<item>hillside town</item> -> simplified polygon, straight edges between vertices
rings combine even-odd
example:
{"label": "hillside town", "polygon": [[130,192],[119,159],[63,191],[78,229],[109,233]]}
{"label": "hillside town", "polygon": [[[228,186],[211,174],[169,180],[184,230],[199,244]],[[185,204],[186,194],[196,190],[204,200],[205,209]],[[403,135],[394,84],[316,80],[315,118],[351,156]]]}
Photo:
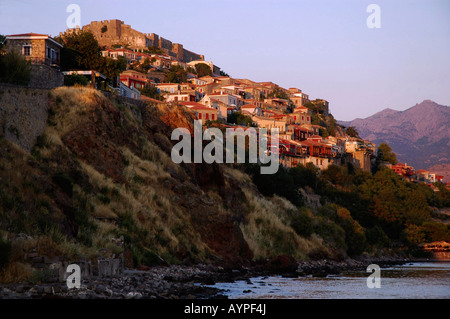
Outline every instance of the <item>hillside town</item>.
{"label": "hillside town", "polygon": [[[111,79],[97,70],[75,69],[61,71],[61,52],[63,45],[48,35],[32,33],[10,35],[6,36],[6,52],[18,51],[31,62],[36,72],[32,72],[30,82],[39,85],[45,78],[45,83],[55,87],[63,85],[68,77],[75,76],[84,77],[88,84],[100,90],[109,91],[123,97],[155,103],[163,102],[190,109],[198,120],[202,121],[204,126],[218,125],[237,128],[256,127],[270,129],[277,128],[280,136],[278,149],[269,144],[269,151],[279,153],[280,163],[286,167],[294,167],[300,164],[312,163],[322,171],[332,164],[340,166],[350,163],[364,171],[371,172],[377,153],[375,144],[347,131],[336,124],[329,111],[329,102],[323,99],[310,99],[309,95],[297,87],[284,88],[272,82],[260,82],[245,78],[232,78],[211,61],[205,61],[204,56],[184,49],[182,44],[174,43],[155,34],[145,34],[133,29],[119,20],[93,21],[81,29],[67,29],[60,37],[81,32],[91,32],[101,47],[101,57],[125,61],[127,66],[115,79]],[[416,170],[405,163],[384,163],[407,181],[425,183],[431,185],[436,182],[443,182],[443,177],[424,170]],[[168,77],[174,67],[184,76],[174,79]]]}
{"label": "hillside town", "polygon": [[[12,25],[0,39],[0,299],[230,299],[259,297],[258,288],[265,298],[281,299],[285,297],[318,298],[325,292],[335,298],[348,289],[352,296],[372,298],[370,280],[356,282],[353,278],[375,279],[383,266],[383,278],[399,279],[393,294],[384,283],[381,298],[408,293],[417,282],[416,265],[450,260],[450,178],[446,170],[416,159],[429,157],[448,166],[446,153],[436,155],[448,141],[445,123],[450,113],[431,101],[399,120],[390,109],[362,122],[353,106],[369,111],[368,97],[380,92],[355,85],[347,79],[362,81],[350,73],[335,71],[322,62],[333,56],[325,51],[326,59],[308,64],[304,57],[296,59],[302,69],[296,72],[297,65],[274,65],[283,79],[270,77],[274,60],[255,64],[262,73],[250,72],[252,64],[236,49],[237,60],[220,46],[217,52],[203,30],[184,23],[187,34],[206,42],[207,51],[187,44],[188,39],[176,23],[174,32],[153,18],[171,20],[164,14],[141,18],[132,12],[136,28],[161,27],[171,40],[155,33],[144,33],[117,19],[61,25],[49,20],[50,27],[28,23],[30,30]],[[256,56],[260,52],[248,43],[240,46],[224,37],[231,45]],[[131,6],[145,14],[156,12],[155,3]],[[437,280],[430,281],[442,297],[448,297],[446,286]],[[332,113],[343,109],[354,121],[338,121]],[[418,136],[411,148],[399,136]],[[203,24],[204,28],[224,28],[228,33],[228,24]],[[285,47],[274,45],[277,63],[281,62],[279,51],[288,52]],[[438,280],[449,273],[448,268],[437,277],[435,267],[426,266]],[[324,79],[343,96],[343,101],[326,86]],[[289,295],[277,288],[279,281],[287,284]],[[428,130],[415,130],[417,120]],[[344,290],[333,284],[339,281],[346,285]],[[316,70],[326,71],[315,81]],[[430,151],[419,147],[429,141]],[[384,269],[400,273],[387,276]],[[369,130],[369,124],[376,123],[377,130]],[[184,14],[182,18],[192,19],[195,15]],[[226,53],[227,64],[219,57]],[[440,138],[426,140],[433,134]],[[356,92],[365,98],[360,102]],[[378,98],[371,103],[384,103]]]}

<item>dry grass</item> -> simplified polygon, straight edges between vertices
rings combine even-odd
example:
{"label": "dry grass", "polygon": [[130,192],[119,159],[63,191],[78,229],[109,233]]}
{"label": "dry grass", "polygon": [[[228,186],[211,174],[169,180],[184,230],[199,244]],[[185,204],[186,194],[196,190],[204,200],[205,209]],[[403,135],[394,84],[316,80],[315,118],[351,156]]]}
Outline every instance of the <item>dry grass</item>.
{"label": "dry grass", "polygon": [[108,101],[102,93],[92,88],[82,87],[60,87],[53,90],[56,101],[58,111],[55,116],[56,128],[60,136],[64,136],[68,132],[76,127],[85,120],[86,114],[101,101],[108,103]]}
{"label": "dry grass", "polygon": [[241,183],[250,184],[252,183],[251,178],[248,174],[246,174],[241,171],[237,169],[232,168],[227,165],[225,165],[223,166],[224,174],[225,176],[234,178],[236,180]]}
{"label": "dry grass", "polygon": [[30,265],[22,262],[10,262],[4,270],[0,272],[0,283],[7,284],[13,283],[24,282],[34,273]]}
{"label": "dry grass", "polygon": [[[122,148],[122,153],[129,163],[124,170],[124,175],[131,186],[118,185],[86,163],[80,162],[82,169],[89,177],[90,183],[97,189],[115,190],[116,195],[110,198],[110,203],[102,205],[97,198],[91,196],[89,200],[94,208],[93,216],[107,218],[121,216],[125,214],[129,214],[139,229],[148,233],[148,238],[160,239],[152,242],[152,250],[161,255],[175,251],[182,245],[195,247],[200,251],[206,251],[207,247],[202,242],[200,237],[191,227],[184,212],[171,200],[172,192],[162,192],[160,185],[165,179],[170,178],[170,174],[164,169],[162,162],[154,162],[142,159],[126,148]],[[104,223],[98,230],[93,240],[95,247],[103,247],[107,243],[100,239],[106,236],[110,236],[116,228]]]}
{"label": "dry grass", "polygon": [[246,189],[244,190],[247,200],[251,208],[251,212],[248,216],[245,224],[241,224],[241,229],[247,242],[254,253],[256,257],[262,257],[266,258],[275,256],[281,254],[289,254],[299,259],[308,259],[308,255],[311,251],[323,248],[323,243],[319,237],[313,236],[307,239],[300,236],[292,229],[284,219],[285,212],[289,209],[296,209],[296,207],[286,200],[277,196],[269,200],[263,197],[258,196]]}

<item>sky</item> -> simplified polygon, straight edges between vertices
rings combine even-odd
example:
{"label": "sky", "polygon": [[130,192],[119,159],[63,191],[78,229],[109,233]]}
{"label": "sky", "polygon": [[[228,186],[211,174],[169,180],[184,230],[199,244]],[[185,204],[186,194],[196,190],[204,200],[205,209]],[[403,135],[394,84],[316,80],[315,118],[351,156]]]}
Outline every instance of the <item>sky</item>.
{"label": "sky", "polygon": [[[67,29],[68,5],[75,4],[80,5],[82,26],[98,20],[120,19],[133,28],[144,33],[155,33],[175,43],[182,43],[186,49],[203,55],[231,76],[237,78],[247,78],[254,81],[271,81],[285,88],[298,87],[312,99],[321,98],[329,101],[330,111],[337,120],[349,120],[367,117],[386,108],[404,110],[428,98],[442,105],[450,105],[450,0],[191,0],[136,0],[132,1],[100,0],[0,0],[0,34],[13,34],[30,32],[47,34],[54,36]],[[376,4],[380,10],[380,28],[368,28],[367,21],[374,11],[367,11],[369,4]]]}

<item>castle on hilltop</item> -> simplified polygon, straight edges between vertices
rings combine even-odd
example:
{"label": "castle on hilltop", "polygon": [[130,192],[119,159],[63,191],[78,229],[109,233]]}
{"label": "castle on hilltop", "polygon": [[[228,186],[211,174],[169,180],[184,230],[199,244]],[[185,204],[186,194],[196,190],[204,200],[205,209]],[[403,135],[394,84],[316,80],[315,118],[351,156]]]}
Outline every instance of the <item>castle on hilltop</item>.
{"label": "castle on hilltop", "polygon": [[[83,26],[81,30],[86,31],[91,31],[98,41],[100,46],[112,47],[114,45],[128,45],[128,48],[142,50],[150,46],[159,48],[166,54],[182,62],[186,62],[187,63],[196,60],[204,60],[204,56],[185,49],[184,49],[182,44],[172,42],[154,33],[143,33],[133,29],[122,21],[117,19],[112,20],[98,21],[94,21],[87,25]],[[75,29],[70,29],[65,32],[73,32],[73,30],[79,30],[79,28]]]}

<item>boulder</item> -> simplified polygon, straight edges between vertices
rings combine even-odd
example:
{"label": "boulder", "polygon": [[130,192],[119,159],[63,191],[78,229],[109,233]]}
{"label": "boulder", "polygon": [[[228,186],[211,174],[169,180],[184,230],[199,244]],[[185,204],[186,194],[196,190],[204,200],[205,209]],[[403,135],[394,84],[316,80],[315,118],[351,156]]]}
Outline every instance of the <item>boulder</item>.
{"label": "boulder", "polygon": [[297,271],[298,267],[298,263],[295,258],[289,255],[279,255],[269,260],[266,265],[266,270],[272,273],[276,273],[280,274],[285,273],[294,273]]}

